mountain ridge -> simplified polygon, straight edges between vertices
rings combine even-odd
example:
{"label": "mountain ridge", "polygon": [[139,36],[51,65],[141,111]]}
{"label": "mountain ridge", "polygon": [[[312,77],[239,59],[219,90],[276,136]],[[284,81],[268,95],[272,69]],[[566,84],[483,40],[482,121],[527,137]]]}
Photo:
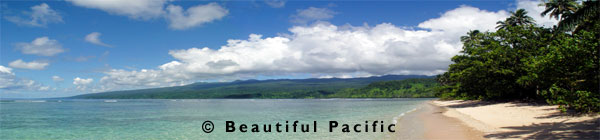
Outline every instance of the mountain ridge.
{"label": "mountain ridge", "polygon": [[237,80],[230,82],[198,82],[182,86],[128,90],[92,93],[74,96],[69,98],[86,99],[181,99],[216,98],[302,98],[332,94],[343,89],[352,88],[362,88],[374,82],[400,80],[418,78],[424,78],[426,79],[433,78],[433,76],[419,75],[384,75],[382,76],[377,76],[353,78],[318,78],[296,79],[276,79],[258,80],[254,79],[242,80]]}

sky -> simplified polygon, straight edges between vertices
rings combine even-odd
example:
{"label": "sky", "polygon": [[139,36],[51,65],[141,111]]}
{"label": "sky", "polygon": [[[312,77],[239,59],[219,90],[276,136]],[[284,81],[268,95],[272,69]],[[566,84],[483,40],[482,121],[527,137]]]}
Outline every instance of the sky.
{"label": "sky", "polygon": [[435,75],[445,72],[451,62],[449,58],[458,54],[462,47],[459,38],[470,30],[495,31],[496,22],[507,18],[514,9],[525,8],[539,25],[549,27],[557,24],[556,20],[538,15],[544,8],[538,6],[539,1],[518,0],[514,1],[447,1],[443,0],[429,1],[283,1],[279,0],[259,1],[202,1],[160,0],[67,0],[63,1],[0,1],[0,98],[36,98],[63,97],[96,92],[187,85],[196,82],[215,82],[250,79],[313,78],[344,78],[399,74]]}

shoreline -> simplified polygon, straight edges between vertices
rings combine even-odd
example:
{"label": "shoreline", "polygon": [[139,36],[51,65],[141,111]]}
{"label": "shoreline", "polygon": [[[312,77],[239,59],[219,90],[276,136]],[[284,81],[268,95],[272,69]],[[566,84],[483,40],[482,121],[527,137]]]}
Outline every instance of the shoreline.
{"label": "shoreline", "polygon": [[416,116],[420,116],[419,120],[414,120],[414,118],[407,118],[416,121],[423,121],[424,130],[422,138],[427,139],[599,139],[600,135],[600,115],[595,115],[571,116],[560,113],[556,105],[540,105],[516,102],[498,103],[479,101],[446,101],[432,100],[426,102],[421,109],[409,114]]}
{"label": "shoreline", "polygon": [[411,112],[407,112],[404,116],[398,118],[396,128],[400,133],[396,133],[395,139],[452,139],[475,140],[483,140],[484,133],[476,129],[472,128],[465,124],[461,122],[461,120],[443,115],[443,113],[450,111],[444,107],[438,106],[431,103],[431,101],[426,101],[416,108],[416,110]]}

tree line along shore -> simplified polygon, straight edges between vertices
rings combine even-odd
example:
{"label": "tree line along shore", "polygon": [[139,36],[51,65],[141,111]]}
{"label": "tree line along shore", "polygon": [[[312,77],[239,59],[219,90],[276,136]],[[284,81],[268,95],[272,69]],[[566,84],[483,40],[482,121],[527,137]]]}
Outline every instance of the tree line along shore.
{"label": "tree line along shore", "polygon": [[[440,75],[436,78],[441,85],[436,90],[436,95],[442,99],[489,100],[498,100],[545,101],[550,104],[557,104],[563,111],[572,110],[582,113],[596,112],[600,111],[600,46],[600,1],[594,0],[581,1],[569,0],[550,0],[539,5],[546,8],[542,13],[529,13],[523,9],[515,10],[506,20],[497,22],[497,31],[493,32],[489,31],[483,32],[474,29],[461,38],[463,48],[459,55],[454,56],[447,72]],[[527,14],[540,14],[549,18],[554,18],[559,21],[558,25],[551,27],[541,27]]]}

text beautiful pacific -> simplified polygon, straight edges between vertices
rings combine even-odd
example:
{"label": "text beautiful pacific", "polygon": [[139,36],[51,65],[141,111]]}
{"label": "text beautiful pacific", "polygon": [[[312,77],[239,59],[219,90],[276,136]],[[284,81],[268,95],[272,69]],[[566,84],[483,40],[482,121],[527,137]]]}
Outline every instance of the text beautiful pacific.
{"label": "text beautiful pacific", "polygon": [[[286,132],[301,132],[305,133],[310,132],[316,132],[319,130],[317,128],[318,122],[313,120],[312,124],[308,123],[300,123],[297,119],[290,124],[290,121],[286,121],[283,123],[278,122],[274,124],[237,124],[233,121],[225,121],[225,125],[226,127],[225,132],[255,132],[253,133],[264,132],[268,133],[271,132],[279,132],[277,133]],[[395,132],[395,124],[386,124],[382,121],[365,121],[364,124],[341,124],[337,121],[329,121],[328,126],[328,132],[335,132],[337,131],[347,133],[354,132],[352,133],[371,132]]]}

